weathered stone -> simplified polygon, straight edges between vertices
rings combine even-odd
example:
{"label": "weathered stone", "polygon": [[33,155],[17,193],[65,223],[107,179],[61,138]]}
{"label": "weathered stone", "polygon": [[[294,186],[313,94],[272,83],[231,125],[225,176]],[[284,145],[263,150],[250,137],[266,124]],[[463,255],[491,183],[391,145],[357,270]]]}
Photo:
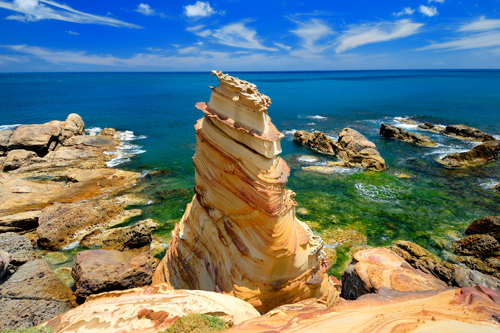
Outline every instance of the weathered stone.
{"label": "weathered stone", "polygon": [[146,246],[148,251],[152,240],[152,236],[151,231],[159,226],[157,222],[151,219],[137,222],[134,226],[104,230],[103,229],[97,230],[85,236],[80,242],[82,246],[90,247],[93,246],[99,246],[103,249],[121,251],[126,250],[137,249]]}
{"label": "weathered stone", "polygon": [[53,136],[60,130],[60,121],[52,121],[44,124],[26,125],[19,126],[14,132],[10,138],[8,146],[8,150],[22,149],[36,152],[39,154],[43,155],[47,153],[52,140],[54,140]]}
{"label": "weathered stone", "polygon": [[343,148],[338,151],[338,155],[343,159],[345,163],[351,166],[360,166],[368,170],[381,171],[386,169],[384,160],[376,149],[376,145],[372,142],[366,139],[361,133],[349,128],[344,128],[339,134],[338,144]]}
{"label": "weathered stone", "polygon": [[499,272],[480,259],[470,256],[457,256],[453,258],[458,262],[463,264],[470,269],[473,270],[489,275],[496,277],[497,279],[500,278],[500,276]]}
{"label": "weathered stone", "polygon": [[41,211],[28,211],[26,212],[0,217],[0,226],[7,227],[15,228],[15,231],[31,230],[38,226],[38,219]]}
{"label": "weathered stone", "polygon": [[448,125],[445,130],[442,134],[449,136],[463,139],[468,140],[480,142],[484,142],[493,140],[497,140],[493,136],[482,131],[481,130],[464,125]]}
{"label": "weathered stone", "polygon": [[110,138],[112,139],[116,133],[116,130],[113,128],[105,128],[96,136]]}
{"label": "weathered stone", "polygon": [[[153,285],[124,291],[116,291],[90,296],[84,304],[61,315],[46,323],[47,327],[57,332],[118,333],[152,333],[163,332],[180,317],[193,313],[215,316],[221,319],[230,327],[249,319],[259,317],[259,313],[249,304],[234,297],[218,293],[195,290],[173,290],[166,284]],[[127,323],[124,325],[118,323]]]}
{"label": "weathered stone", "polygon": [[51,265],[58,265],[67,262],[69,259],[63,253],[57,252],[50,252],[43,256],[43,258],[44,260]]}
{"label": "weathered stone", "polygon": [[482,332],[494,333],[500,330],[498,319],[500,315],[500,294],[479,286],[471,288],[463,288],[455,290],[416,292],[399,292],[381,288],[382,292],[378,294],[369,294],[361,297],[355,301],[343,302],[333,308],[327,308],[322,304],[308,300],[294,304],[287,304],[275,309],[260,317],[248,320],[226,332],[231,333],[256,333],[273,332],[288,333],[297,332],[306,333],[329,332],[343,333],[364,332]]}
{"label": "weathered stone", "polygon": [[0,131],[0,156],[4,154],[8,149],[8,144],[10,139],[14,132],[15,131],[8,130],[4,130],[6,131]]}
{"label": "weathered stone", "polygon": [[436,125],[428,122],[424,122],[426,123],[420,124],[416,127],[421,130],[426,130],[431,131],[436,133],[440,133],[444,131],[445,129],[445,127],[444,126]]}
{"label": "weathered stone", "polygon": [[102,148],[107,148],[116,147],[119,143],[119,141],[112,139],[104,137],[92,136],[82,135],[74,136],[64,142],[64,146],[86,146]]}
{"label": "weathered stone", "polygon": [[490,256],[494,254],[500,249],[500,245],[498,241],[493,237],[489,235],[485,234],[474,234],[465,237],[460,240],[453,243],[453,246],[456,252],[463,255],[472,255],[477,257],[482,258]]}
{"label": "weathered stone", "polygon": [[340,149],[338,144],[332,139],[326,136],[323,132],[317,131],[310,133],[303,131],[298,131],[294,133],[293,141],[298,144],[306,147],[323,154],[331,155],[335,155]]}
{"label": "weathered stone", "polygon": [[2,250],[0,250],[0,282],[2,278],[8,271],[8,267],[10,263],[10,254]]}
{"label": "weathered stone", "polygon": [[482,165],[488,162],[498,159],[498,152],[500,149],[500,141],[488,141],[481,144],[475,147],[471,150],[466,152],[456,153],[449,154],[442,158],[435,160],[439,163],[449,168],[458,169],[463,169],[476,166]]}
{"label": "weathered stone", "polygon": [[9,232],[0,234],[0,250],[2,250],[9,253],[11,257],[10,264],[16,266],[20,266],[26,263],[35,259],[33,248],[31,242],[25,237],[13,232]]}
{"label": "weathered stone", "polygon": [[75,281],[73,277],[72,276],[72,268],[70,267],[60,267],[56,269],[55,268],[54,272],[59,279],[69,288],[73,291],[76,289]]}
{"label": "weathered stone", "polygon": [[479,234],[487,234],[495,238],[500,243],[500,216],[486,216],[488,217],[481,218],[474,221],[469,225],[465,231],[466,235]]}
{"label": "weathered stone", "polygon": [[6,281],[1,285],[0,292],[0,330],[8,328],[13,329],[23,327],[29,327],[40,324],[70,309],[75,305],[75,297],[69,288],[60,281],[47,264],[42,260],[34,260],[23,265]]}
{"label": "weathered stone", "polygon": [[15,149],[17,150],[12,150],[7,153],[7,156],[3,162],[3,166],[0,166],[0,172],[3,167],[3,171],[7,171],[14,170],[19,168],[26,163],[31,159],[37,156],[35,152],[25,150]]}
{"label": "weathered stone", "polygon": [[157,265],[158,261],[150,255],[146,253],[135,255],[129,252],[112,251],[102,250],[90,250],[78,252],[72,271],[72,275],[76,283],[76,292],[78,296],[84,298],[90,295],[116,290],[124,290],[151,284],[154,271]]}
{"label": "weathered stone", "polygon": [[428,137],[424,135],[417,133],[407,131],[401,128],[395,127],[387,123],[381,124],[380,136],[387,138],[393,138],[398,140],[408,142],[420,146],[430,147],[437,146],[437,143],[432,140]]}
{"label": "weathered stone", "polygon": [[424,273],[411,267],[407,262],[390,250],[385,248],[376,248],[356,252],[353,257],[353,261],[344,272],[342,276],[342,290],[341,297],[346,299],[353,300],[367,293],[378,293],[382,287],[398,291],[418,291],[439,290],[447,288],[446,284],[429,274]]}
{"label": "weathered stone", "polygon": [[52,206],[45,208],[39,218],[39,227],[36,229],[39,236],[39,244],[46,249],[59,250],[68,245],[79,240],[89,233],[96,229],[117,225],[132,216],[140,214],[140,211],[126,211],[121,207],[109,201],[90,201],[82,203],[62,204],[57,203]]}

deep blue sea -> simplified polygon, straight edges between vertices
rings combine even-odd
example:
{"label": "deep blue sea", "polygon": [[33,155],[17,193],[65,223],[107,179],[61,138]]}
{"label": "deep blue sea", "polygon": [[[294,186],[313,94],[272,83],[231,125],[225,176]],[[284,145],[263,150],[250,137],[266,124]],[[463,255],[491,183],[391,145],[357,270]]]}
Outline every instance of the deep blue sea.
{"label": "deep blue sea", "polygon": [[[296,192],[299,206],[308,210],[300,218],[306,221],[329,242],[329,237],[353,230],[368,236],[368,245],[385,245],[396,239],[412,240],[439,254],[447,251],[446,245],[474,219],[487,215],[500,215],[500,196],[490,188],[500,182],[500,161],[466,171],[452,171],[440,167],[433,159],[451,152],[465,151],[473,147],[474,143],[446,137],[428,132],[420,132],[431,137],[440,144],[435,148],[416,147],[406,143],[379,138],[380,123],[387,122],[417,132],[416,126],[397,123],[395,117],[405,117],[420,122],[428,121],[437,124],[464,124],[478,128],[500,138],[500,71],[448,71],[369,71],[229,73],[257,85],[259,90],[273,100],[268,112],[277,128],[286,135],[282,141],[283,157],[292,169],[288,187]],[[191,191],[194,184],[194,169],[191,162],[195,149],[195,123],[203,114],[193,106],[196,102],[209,101],[210,91],[207,86],[217,86],[217,79],[208,73],[58,73],[0,74],[0,125],[30,124],[65,119],[69,113],[77,113],[82,116],[88,129],[109,127],[128,132],[128,141],[121,159],[113,161],[118,167],[133,170],[168,169],[174,173],[163,178],[152,179],[144,192],[153,196],[160,190],[183,188]],[[376,144],[388,167],[386,172],[347,171],[328,175],[317,174],[301,170],[306,164],[297,159],[302,155],[317,155],[292,143],[294,130],[320,130],[335,138],[343,127],[353,127]],[[157,218],[168,232],[182,215],[185,205],[190,199],[190,194],[176,199],[162,200],[142,208],[146,216]],[[401,172],[413,178],[403,179],[395,176]],[[329,159],[321,156],[320,165]]]}

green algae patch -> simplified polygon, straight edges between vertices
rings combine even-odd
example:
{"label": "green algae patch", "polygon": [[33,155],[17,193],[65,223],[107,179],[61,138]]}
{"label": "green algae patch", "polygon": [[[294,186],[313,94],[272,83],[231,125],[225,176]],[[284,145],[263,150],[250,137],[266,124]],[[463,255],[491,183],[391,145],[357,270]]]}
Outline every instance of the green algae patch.
{"label": "green algae patch", "polygon": [[223,320],[216,317],[202,314],[192,313],[178,319],[173,325],[165,330],[164,333],[216,333],[221,331],[227,328]]}
{"label": "green algae patch", "polygon": [[1,333],[51,333],[53,332],[52,329],[45,327],[34,327],[30,328],[21,328],[12,330],[10,329],[3,330]]}

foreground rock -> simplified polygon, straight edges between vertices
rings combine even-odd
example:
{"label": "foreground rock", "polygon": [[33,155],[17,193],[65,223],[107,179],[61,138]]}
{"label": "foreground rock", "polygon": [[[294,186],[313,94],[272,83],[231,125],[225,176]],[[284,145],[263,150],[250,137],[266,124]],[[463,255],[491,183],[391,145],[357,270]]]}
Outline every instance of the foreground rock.
{"label": "foreground rock", "polygon": [[82,203],[55,204],[44,209],[39,218],[39,227],[36,229],[39,237],[39,243],[42,247],[53,250],[59,250],[69,245],[74,242],[80,241],[84,236],[99,228],[110,227],[121,223],[132,216],[140,214],[140,211],[126,211],[120,206],[108,201],[103,200],[101,201],[89,201]]}
{"label": "foreground rock", "polygon": [[29,211],[21,213],[10,215],[0,217],[0,232],[5,232],[12,231],[19,232],[25,230],[31,230],[38,227],[38,218],[42,211],[37,210],[33,211]]}
{"label": "foreground rock", "polygon": [[61,281],[57,277],[43,260],[33,260],[19,267],[16,272],[0,285],[0,330],[31,327],[42,323],[55,317],[56,316],[69,310],[76,305],[74,296],[70,289]]}
{"label": "foreground rock", "polygon": [[34,252],[33,247],[30,241],[25,237],[13,232],[8,232],[6,233],[0,234],[0,250],[4,251],[10,255],[8,270],[9,268],[12,273],[19,267],[30,261],[36,260]]}
{"label": "foreground rock", "polygon": [[342,291],[341,295],[344,299],[353,300],[367,293],[379,293],[382,287],[398,291],[418,291],[416,292],[447,289],[447,285],[440,280],[419,270],[412,268],[407,262],[390,250],[383,248],[376,248],[356,252],[353,257],[353,261],[344,272],[342,276]]}
{"label": "foreground rock", "polygon": [[452,137],[473,141],[482,142],[497,140],[493,136],[482,131],[478,129],[464,125],[448,125],[442,134]]}
{"label": "foreground rock", "polygon": [[85,298],[93,294],[117,290],[124,290],[151,284],[154,271],[158,263],[157,259],[146,253],[135,254],[127,252],[100,250],[91,250],[78,252],[72,271],[72,275],[76,283],[76,292],[78,297]]}
{"label": "foreground rock", "polygon": [[[323,133],[318,131],[311,133],[304,131],[297,131],[294,135],[293,141],[298,144],[306,147],[323,154],[332,155],[337,156],[343,160],[337,166],[344,167],[351,167],[358,166],[368,170],[381,171],[386,169],[384,160],[377,151],[374,143],[368,140],[361,133],[349,128],[345,128],[340,133],[338,143],[328,137]],[[314,171],[314,167],[307,167]],[[328,173],[327,169],[322,173]],[[334,166],[329,166],[330,170]]]}
{"label": "foreground rock", "polygon": [[346,301],[333,308],[326,308],[321,304],[306,301],[295,304],[281,306],[260,317],[245,322],[235,327],[227,332],[253,332],[299,332],[303,333],[330,332],[350,333],[357,332],[498,332],[500,328],[498,320],[500,313],[500,294],[479,286],[472,288],[464,288],[455,290],[416,292],[400,292],[384,289],[378,294],[369,294],[361,297],[355,301]]}
{"label": "foreground rock", "polygon": [[381,124],[380,136],[387,138],[393,138],[402,141],[408,142],[415,145],[419,146],[430,147],[437,146],[437,143],[432,140],[428,137],[424,135],[412,132],[407,131],[401,128],[395,127],[387,123]]}
{"label": "foreground rock", "polygon": [[259,317],[259,313],[249,304],[234,297],[218,293],[195,290],[174,290],[166,283],[123,291],[108,292],[89,297],[84,304],[49,321],[45,325],[56,333],[61,332],[120,333],[153,333],[162,332],[173,324],[178,318],[191,313],[198,313],[216,316],[225,321],[226,325],[232,326],[253,318]]}
{"label": "foreground rock", "polygon": [[284,188],[290,171],[285,162],[279,155],[281,151],[279,142],[283,136],[272,124],[266,111],[270,104],[270,98],[259,93],[255,85],[217,72],[213,72],[219,80],[219,87],[212,89],[210,104],[198,103],[197,107],[206,114],[196,125],[197,147],[193,160],[196,172],[195,183],[195,194],[180,223],[176,225],[169,248],[153,278],[154,283],[167,282],[177,289],[193,289],[214,291],[235,296],[248,302],[263,313],[282,304],[317,297],[325,297],[333,302],[338,298],[337,290],[326,274],[328,263],[324,260],[323,243],[306,225],[295,218],[295,208],[294,193]]}
{"label": "foreground rock", "polygon": [[442,158],[436,161],[446,167],[456,169],[463,169],[476,166],[482,165],[491,161],[498,159],[498,151],[500,151],[500,141],[494,140],[496,141],[488,141],[475,147],[471,150],[466,152],[449,154]]}
{"label": "foreground rock", "polygon": [[465,232],[467,235],[482,234],[489,235],[495,238],[500,243],[500,216],[486,216],[488,217],[481,218],[474,221],[466,228]]}

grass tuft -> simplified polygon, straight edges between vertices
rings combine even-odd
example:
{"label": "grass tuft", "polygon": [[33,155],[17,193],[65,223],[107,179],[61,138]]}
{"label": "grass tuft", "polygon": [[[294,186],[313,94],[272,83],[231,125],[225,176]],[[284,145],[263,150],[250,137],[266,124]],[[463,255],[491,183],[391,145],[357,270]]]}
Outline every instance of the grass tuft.
{"label": "grass tuft", "polygon": [[179,319],[170,327],[163,333],[217,333],[227,328],[223,320],[217,317],[202,314],[192,313]]}
{"label": "grass tuft", "polygon": [[31,328],[21,328],[10,330],[12,329],[7,329],[0,332],[2,333],[52,333],[52,329],[46,327],[42,327],[36,328],[38,327],[33,327]]}

